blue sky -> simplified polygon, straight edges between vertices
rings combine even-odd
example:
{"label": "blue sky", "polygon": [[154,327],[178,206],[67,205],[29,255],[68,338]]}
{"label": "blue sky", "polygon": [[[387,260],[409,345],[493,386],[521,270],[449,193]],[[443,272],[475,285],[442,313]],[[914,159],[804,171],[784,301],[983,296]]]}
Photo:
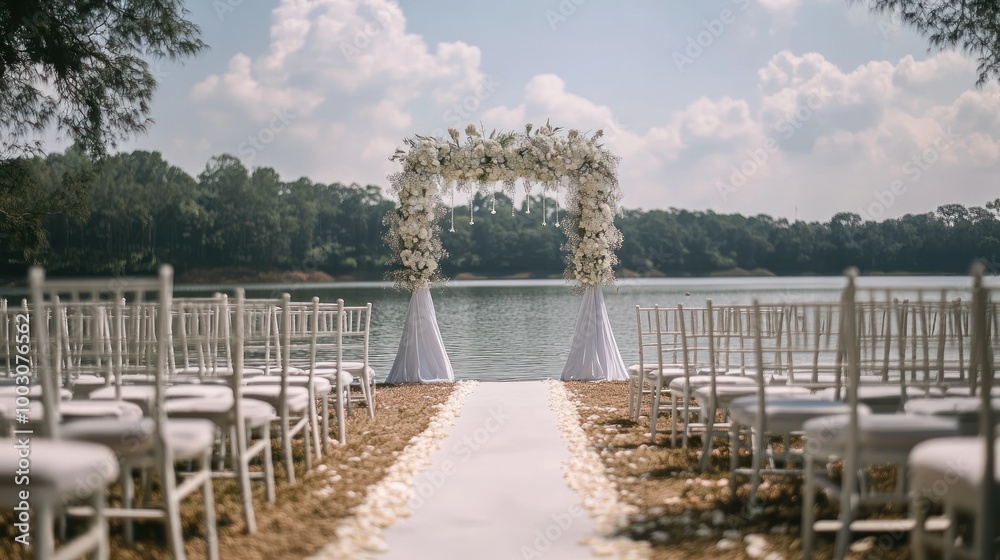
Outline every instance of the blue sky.
{"label": "blue sky", "polygon": [[273,166],[286,180],[306,176],[316,181],[383,185],[397,164],[387,160],[403,138],[473,122],[489,129],[521,129],[527,121],[588,130],[605,129],[608,147],[622,158],[620,172],[625,208],[673,207],[825,221],[837,211],[853,211],[870,220],[928,211],[949,202],[980,206],[997,196],[995,167],[1000,157],[999,87],[974,88],[976,62],[956,52],[928,52],[926,41],[886,15],[876,16],[843,0],[636,0],[624,2],[589,0],[214,0],[187,3],[211,50],[180,65],[161,63],[155,67],[160,82],[149,131],[121,148],[155,150],[194,175],[215,155],[232,152],[250,166]]}

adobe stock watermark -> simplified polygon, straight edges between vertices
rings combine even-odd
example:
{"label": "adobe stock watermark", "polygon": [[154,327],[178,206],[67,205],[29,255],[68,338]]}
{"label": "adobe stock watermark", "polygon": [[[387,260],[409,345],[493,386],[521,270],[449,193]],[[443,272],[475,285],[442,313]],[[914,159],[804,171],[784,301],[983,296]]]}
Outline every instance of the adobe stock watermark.
{"label": "adobe stock watermark", "polygon": [[575,14],[578,7],[584,4],[588,0],[561,0],[555,10],[550,9],[545,11],[545,17],[551,29],[555,31],[559,25],[567,21],[569,17]]}
{"label": "adobe stock watermark", "polygon": [[876,20],[877,26],[884,41],[889,41],[890,38],[901,30],[903,23],[901,15],[898,12],[894,11],[888,14],[882,13]]}
{"label": "adobe stock watermark", "polygon": [[907,193],[908,189],[907,183],[912,184],[920,180],[924,173],[939,160],[943,153],[949,150],[961,137],[953,133],[950,127],[945,131],[941,133],[923,150],[918,154],[913,156],[903,165],[902,170],[908,181],[898,179],[891,181],[885,190],[875,189],[873,193],[874,201],[857,210],[858,214],[866,217],[870,220],[876,220],[884,215],[895,203],[897,198]]}
{"label": "adobe stock watermark", "polygon": [[390,22],[397,18],[402,18],[402,13],[397,4],[390,3],[387,8],[378,10],[374,15],[374,19],[368,21],[362,25],[355,26],[353,35],[350,41],[341,41],[339,47],[344,59],[350,62],[365,49],[372,44],[372,40],[384,31]]}
{"label": "adobe stock watermark", "polygon": [[287,108],[274,110],[266,126],[262,127],[254,134],[248,135],[244,141],[240,143],[237,149],[238,157],[245,163],[251,163],[261,151],[271,144],[279,133],[287,128],[297,115],[291,110]]}
{"label": "adobe stock watermark", "polygon": [[220,21],[224,21],[226,14],[230,13],[234,11],[243,4],[244,0],[213,0],[213,7]]}
{"label": "adobe stock watermark", "polygon": [[499,87],[503,85],[491,75],[487,75],[474,87],[472,92],[468,94],[445,109],[442,114],[442,120],[446,126],[432,131],[431,137],[438,138],[450,138],[446,128],[451,127],[462,129],[467,125],[480,110],[484,103],[492,97]]}
{"label": "adobe stock watermark", "polygon": [[461,466],[473,458],[476,452],[484,447],[512,416],[502,408],[495,409],[491,408],[487,420],[470,435],[466,436],[453,446],[453,452],[460,458],[457,463],[449,459],[442,461],[440,467],[434,470],[430,470],[423,474],[414,489],[414,494],[410,500],[410,510],[414,512],[423,508],[427,501],[446,485],[448,481],[459,472]]}
{"label": "adobe stock watermark", "polygon": [[[704,54],[705,50],[715,43],[730,25],[736,22],[738,13],[728,7],[722,9],[716,18],[708,19],[702,21],[703,30],[686,38],[686,44],[683,51],[673,51],[672,58],[679,73],[683,73],[685,67],[691,65]],[[739,11],[745,11],[750,4],[750,0],[731,0],[732,4],[736,5]]]}
{"label": "adobe stock watermark", "polygon": [[992,258],[988,259],[984,257],[980,259],[983,264],[985,268],[984,275],[992,276],[996,276],[1000,275],[1000,258],[995,253]]}
{"label": "adobe stock watermark", "polygon": [[520,546],[520,552],[523,559],[528,560],[536,558],[541,558],[577,519],[585,515],[585,510],[576,504],[572,504],[563,512],[554,513],[551,517],[552,523],[541,529],[535,531],[532,546],[524,545]]}
{"label": "adobe stock watermark", "polygon": [[768,137],[755,148],[747,149],[747,156],[737,165],[731,167],[728,181],[722,180],[716,181],[716,187],[724,202],[728,201],[729,197],[747,184],[748,180],[765,166],[771,156],[780,150],[777,138],[790,140],[801,127],[814,116],[816,112],[823,108],[827,100],[827,94],[814,88],[805,103],[801,105],[791,114],[780,120],[774,127],[774,134]]}
{"label": "adobe stock watermark", "polygon": [[[936,504],[940,504],[956,484],[965,478],[970,470],[965,458],[956,458],[948,461],[947,466],[941,477],[922,487],[910,489],[910,506],[909,517],[919,519],[925,517],[931,508]],[[852,546],[852,552],[863,552],[866,559],[876,559],[885,557],[897,546],[910,538],[910,531],[902,531],[898,530],[881,534],[877,537],[870,537],[864,541],[855,542]]]}

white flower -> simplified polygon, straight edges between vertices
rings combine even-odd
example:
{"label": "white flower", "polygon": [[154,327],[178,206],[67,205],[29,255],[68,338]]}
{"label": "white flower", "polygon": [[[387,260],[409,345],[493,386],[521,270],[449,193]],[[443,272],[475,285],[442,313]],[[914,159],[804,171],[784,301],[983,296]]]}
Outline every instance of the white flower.
{"label": "white flower", "polygon": [[[400,250],[399,259],[402,268],[397,275],[398,286],[412,288],[429,286],[439,270],[438,261],[443,253],[436,223],[436,211],[439,203],[438,182],[503,182],[509,185],[519,178],[527,181],[546,184],[546,188],[568,188],[566,199],[569,205],[566,226],[571,233],[568,245],[573,254],[567,272],[582,285],[610,285],[614,282],[615,251],[621,244],[621,234],[613,225],[619,191],[614,176],[616,159],[596,145],[599,134],[590,139],[580,136],[579,130],[571,129],[565,137],[556,136],[550,126],[544,126],[532,137],[530,124],[523,134],[504,136],[502,142],[495,138],[483,138],[472,124],[466,128],[467,141],[461,145],[459,130],[449,128],[448,133],[454,144],[438,139],[406,142],[413,148],[403,156],[404,172],[393,176],[392,185],[402,209],[399,219],[390,220],[390,238]],[[559,183],[565,176],[568,184]]]}

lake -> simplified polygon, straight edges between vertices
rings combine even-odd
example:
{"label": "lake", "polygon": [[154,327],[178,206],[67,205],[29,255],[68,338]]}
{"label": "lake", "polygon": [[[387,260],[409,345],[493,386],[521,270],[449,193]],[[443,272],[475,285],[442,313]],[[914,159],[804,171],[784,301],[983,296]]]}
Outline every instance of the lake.
{"label": "lake", "polygon": [[[561,280],[490,280],[482,281],[453,281],[445,288],[432,290],[441,333],[451,360],[456,378],[499,381],[559,378],[566,360],[581,299]],[[715,304],[751,303],[755,297],[763,303],[803,301],[837,301],[845,282],[843,277],[759,277],[750,278],[699,278],[621,279],[616,288],[603,289],[618,345],[626,365],[638,362],[635,306],[674,306],[680,302],[690,307],[702,307],[710,297]],[[410,293],[397,291],[385,282],[247,286],[248,297],[278,297],[287,290],[295,300],[306,301],[317,295],[323,302],[342,298],[347,305],[373,304],[370,359],[380,381],[389,373],[398,344]],[[864,286],[928,287],[964,292],[971,285],[968,277],[881,276],[860,278]],[[219,289],[231,293],[232,286],[176,286],[176,295],[203,295]]]}

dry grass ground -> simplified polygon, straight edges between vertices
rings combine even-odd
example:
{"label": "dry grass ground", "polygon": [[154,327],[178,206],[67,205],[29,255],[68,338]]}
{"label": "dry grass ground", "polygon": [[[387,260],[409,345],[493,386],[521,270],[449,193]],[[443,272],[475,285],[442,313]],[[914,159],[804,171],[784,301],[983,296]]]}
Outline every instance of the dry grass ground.
{"label": "dry grass ground", "polygon": [[[716,558],[768,558],[772,560],[797,558],[800,554],[801,478],[767,476],[759,494],[764,509],[762,514],[750,517],[744,509],[748,485],[742,484],[734,498],[729,487],[729,446],[720,438],[706,473],[695,473],[701,447],[697,437],[689,449],[670,448],[669,434],[660,434],[656,446],[649,446],[648,403],[639,422],[632,422],[627,413],[627,384],[623,382],[597,383],[568,383],[567,388],[578,404],[581,423],[595,449],[603,459],[608,474],[616,484],[622,500],[637,506],[639,513],[631,518],[625,533],[635,539],[648,540],[653,546],[655,559]],[[852,552],[850,558],[878,558],[901,560],[909,557],[905,538],[882,539],[890,547],[872,546],[869,550]],[[832,536],[820,536],[817,547],[817,558],[829,558],[832,554]],[[879,487],[893,483],[894,473],[890,468],[873,473]],[[658,420],[658,430],[669,429],[668,409]],[[820,513],[821,517],[834,518],[837,510],[827,504]],[[743,458],[743,464],[749,465],[749,458]]]}
{"label": "dry grass ground", "polygon": [[[301,441],[296,442],[295,450],[298,481],[294,486],[286,482],[278,444],[274,445],[277,488],[276,504],[266,504],[262,483],[254,483],[258,532],[253,535],[244,535],[238,488],[233,481],[215,481],[215,497],[218,522],[221,558],[237,560],[291,559],[307,557],[335,539],[334,528],[365,496],[366,488],[380,480],[410,439],[423,431],[442,403],[447,400],[453,388],[449,383],[378,387],[376,420],[370,420],[364,408],[358,408],[348,420],[347,445],[333,447],[318,469],[315,461],[312,472],[303,473]],[[122,539],[116,522],[112,522],[113,541],[111,558],[118,560],[150,560],[171,558],[164,543],[162,523],[145,523],[139,526],[137,542],[128,546]],[[200,493],[186,500],[183,512],[188,558],[204,558],[201,521]],[[0,515],[0,559],[31,558],[27,550],[13,541],[14,533],[9,514]]]}

